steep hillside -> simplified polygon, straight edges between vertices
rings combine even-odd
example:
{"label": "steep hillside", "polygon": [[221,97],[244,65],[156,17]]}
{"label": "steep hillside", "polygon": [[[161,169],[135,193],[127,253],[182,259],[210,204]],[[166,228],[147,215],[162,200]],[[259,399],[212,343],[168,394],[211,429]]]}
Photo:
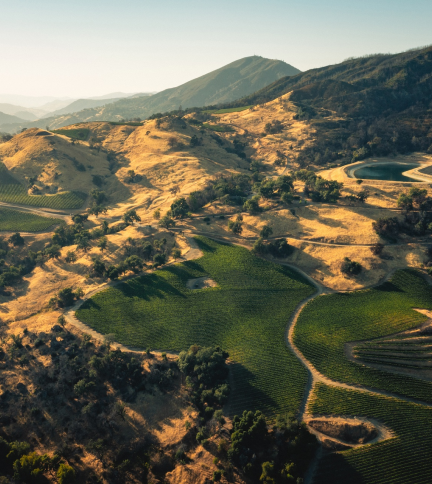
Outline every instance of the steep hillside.
{"label": "steep hillside", "polygon": [[[155,113],[174,110],[181,106],[185,108],[197,106],[205,106],[234,101],[236,99],[254,92],[280,78],[297,74],[299,70],[282,61],[266,59],[258,56],[252,56],[234,62],[175,88],[165,90],[150,97],[146,96],[126,98],[102,107],[89,108],[72,114],[59,117],[50,117],[24,126],[34,126],[42,128],[48,126],[53,129],[84,121],[99,121],[118,120],[124,118],[139,118],[144,119]],[[5,130],[15,131],[22,126],[9,125],[1,127]]]}

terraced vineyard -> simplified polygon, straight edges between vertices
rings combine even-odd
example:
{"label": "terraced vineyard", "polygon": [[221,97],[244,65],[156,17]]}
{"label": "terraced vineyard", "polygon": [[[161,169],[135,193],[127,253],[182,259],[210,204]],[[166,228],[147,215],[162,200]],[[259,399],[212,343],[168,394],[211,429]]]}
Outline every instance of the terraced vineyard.
{"label": "terraced vineyard", "polygon": [[63,221],[58,219],[39,216],[28,212],[23,212],[7,209],[0,208],[0,231],[23,232],[37,232],[46,230],[56,224],[63,223]]}
{"label": "terraced vineyard", "polygon": [[395,274],[392,280],[372,289],[345,294],[334,294],[320,297],[307,304],[300,315],[294,332],[294,343],[319,372],[334,380],[388,391],[432,403],[432,383],[419,380],[410,376],[387,372],[349,361],[345,354],[345,343],[377,338],[414,328],[427,319],[424,315],[413,310],[414,307],[428,309],[432,308],[432,289],[418,272],[410,270],[401,270]]}
{"label": "terraced vineyard", "polygon": [[405,484],[409,483],[428,484],[432,483],[432,466],[430,460],[432,453],[432,408],[374,395],[327,386],[319,383],[316,387],[310,409],[313,414],[328,415],[362,416],[378,420],[396,433],[394,438],[363,447],[325,456],[319,462],[314,484]]}
{"label": "terraced vineyard", "polygon": [[[199,236],[196,240],[204,253],[203,257],[195,261],[187,261],[121,284],[94,295],[75,313],[78,318],[103,334],[114,333],[119,342],[136,347],[173,351],[183,350],[192,344],[209,345],[219,345],[228,351],[233,362],[233,392],[230,413],[234,414],[246,409],[260,409],[269,416],[281,412],[295,412],[299,407],[307,380],[306,370],[285,345],[285,329],[290,316],[299,302],[314,292],[314,288],[296,271],[255,257],[244,248],[225,245]],[[217,287],[200,290],[191,290],[186,287],[187,280],[208,275],[217,283]]]}
{"label": "terraced vineyard", "polygon": [[87,197],[85,193],[77,191],[60,193],[55,195],[28,195],[26,188],[15,180],[7,171],[4,166],[0,162],[0,202],[3,202],[16,204],[36,207],[58,209],[80,209]]}
{"label": "terraced vineyard", "polygon": [[386,367],[399,369],[403,368],[410,369],[432,369],[432,341],[431,336],[418,334],[416,333],[371,341],[360,344],[355,347],[353,353],[361,362],[378,364]]}

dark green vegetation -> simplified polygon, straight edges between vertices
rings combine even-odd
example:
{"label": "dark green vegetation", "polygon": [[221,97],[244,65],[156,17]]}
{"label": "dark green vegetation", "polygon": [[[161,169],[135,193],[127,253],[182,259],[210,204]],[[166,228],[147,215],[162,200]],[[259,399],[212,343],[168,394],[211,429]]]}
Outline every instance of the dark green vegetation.
{"label": "dark green vegetation", "polygon": [[80,140],[84,141],[87,140],[88,136],[89,136],[90,130],[86,128],[79,128],[75,129],[59,129],[51,131],[53,132],[53,133],[66,136],[72,139]]}
{"label": "dark green vegetation", "polygon": [[345,343],[378,338],[413,328],[426,320],[425,316],[413,310],[414,307],[432,309],[432,290],[421,274],[411,270],[402,270],[395,273],[391,280],[373,289],[344,294],[335,294],[323,296],[308,303],[301,313],[296,326],[294,337],[295,344],[307,359],[322,373],[332,379],[352,384],[357,384],[388,391],[425,401],[432,402],[432,383],[420,380],[404,375],[398,375],[371,368],[349,361],[345,355]]}
{"label": "dark green vegetation", "polygon": [[34,232],[43,231],[56,224],[62,223],[62,220],[40,216],[27,212],[23,212],[2,208],[0,208],[0,231],[11,231]]}
{"label": "dark green vegetation", "polygon": [[264,416],[259,412],[244,411],[241,417],[237,416],[234,417],[231,437],[232,443],[228,451],[228,456],[233,463],[242,468],[244,474],[254,482],[265,482],[271,484],[287,484],[301,481],[318,445],[315,437],[309,433],[305,424],[288,418],[278,418],[272,432],[268,431]]}
{"label": "dark green vegetation", "polygon": [[81,207],[88,196],[81,192],[76,191],[72,192],[66,192],[55,195],[28,195],[27,189],[14,178],[10,174],[6,169],[2,163],[0,163],[0,201],[3,202],[38,207],[58,209],[77,209]]}
{"label": "dark green vegetation", "polygon": [[385,425],[395,433],[395,437],[376,444],[364,446],[358,449],[328,455],[320,460],[315,480],[316,484],[344,484],[348,483],[355,484],[429,484],[432,480],[432,467],[429,462],[432,451],[432,409],[394,399],[326,386],[318,383],[311,404],[310,410],[314,414],[360,416],[375,419]]}
{"label": "dark green vegetation", "polygon": [[[306,370],[285,345],[285,330],[290,316],[299,302],[314,292],[314,288],[295,271],[255,257],[247,250],[214,242],[205,238],[196,238],[197,242],[204,253],[203,257],[195,261],[184,262],[110,288],[92,297],[77,312],[77,317],[103,334],[113,333],[118,341],[131,346],[150,347],[163,350],[182,351],[192,344],[220,346],[225,349],[235,363],[233,367],[234,390],[229,410],[231,415],[247,409],[259,409],[267,415],[289,411],[295,412],[299,408],[307,378]],[[218,287],[200,290],[186,289],[187,280],[206,275],[216,281]]]}
{"label": "dark green vegetation", "polygon": [[194,403],[207,420],[213,417],[215,410],[221,412],[220,408],[226,403],[228,397],[229,391],[228,379],[229,371],[226,361],[229,355],[219,347],[214,348],[210,347],[204,348],[195,345],[190,347],[188,351],[184,351],[180,353],[178,361],[179,370],[186,375],[186,384],[191,390],[191,398]]}

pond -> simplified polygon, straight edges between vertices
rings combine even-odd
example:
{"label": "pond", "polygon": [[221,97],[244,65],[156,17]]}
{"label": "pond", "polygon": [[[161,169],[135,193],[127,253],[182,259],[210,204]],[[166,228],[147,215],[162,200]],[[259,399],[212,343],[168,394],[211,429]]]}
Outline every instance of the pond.
{"label": "pond", "polygon": [[402,173],[420,166],[417,164],[387,163],[385,164],[379,164],[372,166],[365,166],[354,171],[354,177],[360,179],[370,179],[381,180],[415,182],[416,180],[403,175]]}

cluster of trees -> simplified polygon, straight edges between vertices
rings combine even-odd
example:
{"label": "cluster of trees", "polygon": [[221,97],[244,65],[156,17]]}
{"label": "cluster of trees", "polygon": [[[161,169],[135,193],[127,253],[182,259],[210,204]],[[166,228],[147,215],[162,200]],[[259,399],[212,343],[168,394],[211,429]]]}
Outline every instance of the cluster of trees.
{"label": "cluster of trees", "polygon": [[231,445],[228,450],[228,459],[244,473],[247,478],[252,478],[254,482],[264,482],[270,484],[285,484],[302,482],[302,478],[318,446],[317,440],[308,430],[305,424],[292,419],[279,417],[274,427],[270,430],[263,414],[259,412],[244,411],[242,415],[234,417],[231,438]]}
{"label": "cluster of trees", "polygon": [[343,187],[343,183],[324,179],[320,176],[311,171],[305,169],[301,169],[293,173],[294,178],[305,183],[304,191],[306,195],[316,202],[322,202],[333,203],[337,202],[341,195],[341,190]]}
{"label": "cluster of trees", "polygon": [[264,135],[271,134],[277,134],[282,132],[284,127],[283,123],[279,120],[273,120],[270,122],[266,123],[265,127],[264,128]]}
{"label": "cluster of trees", "polygon": [[47,454],[40,454],[30,451],[31,447],[29,443],[24,441],[8,441],[0,436],[0,479],[2,483],[6,484],[10,482],[8,476],[12,477],[14,481],[21,482],[25,484],[41,484],[47,481],[44,476],[53,476],[59,484],[72,484],[76,482],[76,472],[70,465],[65,462],[59,454],[55,454],[52,458]]}
{"label": "cluster of trees", "polygon": [[0,292],[4,292],[6,287],[11,287],[20,282],[24,276],[30,273],[36,265],[37,261],[48,256],[45,251],[37,253],[26,251],[23,247],[25,243],[25,239],[19,233],[15,233],[8,240],[0,236]]}
{"label": "cluster of trees", "polygon": [[[134,402],[140,392],[150,393],[171,391],[179,375],[177,364],[166,359],[156,360],[150,352],[142,354],[114,350],[111,345],[112,335],[104,344],[94,343],[89,335],[77,336],[68,331],[62,316],[49,332],[37,333],[27,330],[22,334],[9,339],[2,334],[1,360],[3,369],[15,373],[30,372],[35,391],[28,390],[25,376],[17,387],[16,380],[7,382],[2,399],[2,422],[14,422],[3,426],[0,441],[0,482],[5,483],[21,482],[27,484],[37,484],[54,481],[60,484],[67,484],[96,481],[96,477],[86,464],[74,470],[69,463],[80,460],[85,450],[103,462],[104,476],[109,482],[147,482],[146,475],[154,478],[149,465],[150,455],[156,451],[151,435],[144,433],[132,443],[123,433],[125,426],[129,426],[127,405]],[[54,452],[53,457],[34,453],[25,441],[49,442]],[[66,438],[58,433],[59,428],[67,434]],[[22,441],[16,442],[17,434]]]}
{"label": "cluster of trees", "polygon": [[295,248],[289,244],[286,239],[281,238],[270,242],[265,241],[263,236],[261,235],[256,241],[253,246],[252,251],[254,254],[263,256],[264,255],[269,254],[274,257],[279,258],[285,258],[292,254]]}
{"label": "cluster of trees", "polygon": [[72,306],[76,300],[79,300],[84,294],[82,289],[78,288],[74,291],[72,287],[66,287],[58,292],[58,294],[50,299],[49,306],[53,308],[64,308]]}
{"label": "cluster of trees", "polygon": [[380,218],[376,221],[372,223],[373,228],[377,234],[386,239],[395,241],[401,232],[413,236],[422,236],[428,233],[432,233],[432,197],[429,197],[426,189],[421,189],[413,186],[408,192],[401,193],[398,198],[397,205],[402,211],[403,219],[396,217],[388,217]]}
{"label": "cluster of trees", "polygon": [[228,366],[226,362],[229,355],[219,347],[201,347],[193,344],[188,350],[180,353],[178,361],[178,366],[180,370],[186,377],[186,383],[191,392],[191,400],[198,408],[205,419],[210,420],[216,412],[216,419],[222,415],[221,407],[226,403],[229,394],[228,375]]}

